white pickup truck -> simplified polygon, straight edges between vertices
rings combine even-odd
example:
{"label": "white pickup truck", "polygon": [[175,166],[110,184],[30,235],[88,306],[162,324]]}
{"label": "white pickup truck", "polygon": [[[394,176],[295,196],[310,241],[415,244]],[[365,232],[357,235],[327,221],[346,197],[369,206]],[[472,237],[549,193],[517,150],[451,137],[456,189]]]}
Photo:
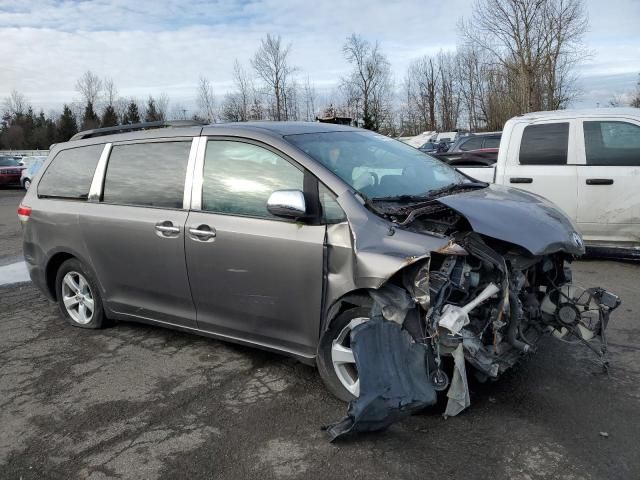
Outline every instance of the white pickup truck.
{"label": "white pickup truck", "polygon": [[532,113],[512,118],[505,123],[496,165],[459,167],[460,171],[478,180],[516,187],[546,197],[566,212],[575,222],[582,234],[586,245],[591,252],[598,254],[640,257],[640,108],[604,108],[586,110],[570,110]]}

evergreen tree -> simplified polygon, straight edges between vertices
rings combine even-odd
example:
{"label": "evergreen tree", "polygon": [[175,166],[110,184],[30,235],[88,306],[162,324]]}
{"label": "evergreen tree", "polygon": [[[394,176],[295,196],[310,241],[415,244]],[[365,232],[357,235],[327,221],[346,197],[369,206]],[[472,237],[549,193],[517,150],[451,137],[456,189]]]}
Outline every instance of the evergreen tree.
{"label": "evergreen tree", "polygon": [[122,119],[122,124],[133,124],[140,123],[140,119],[138,107],[135,101],[131,100],[124,115]]}
{"label": "evergreen tree", "polygon": [[26,114],[21,116],[19,123],[23,130],[25,145],[26,148],[32,143],[33,139],[34,131],[36,127],[36,116],[33,111],[33,109],[30,105]]}
{"label": "evergreen tree", "polygon": [[101,127],[109,127],[118,125],[118,119],[116,111],[112,105],[107,105],[103,113],[101,121]]}
{"label": "evergreen tree", "polygon": [[72,112],[68,105],[64,104],[63,112],[58,121],[58,128],[56,142],[63,142],[67,141],[74,135],[78,132],[76,121]]}
{"label": "evergreen tree", "polygon": [[94,109],[91,101],[88,101],[83,114],[82,121],[81,129],[86,130],[98,128],[100,124],[99,118]]}
{"label": "evergreen tree", "polygon": [[145,122],[161,121],[163,119],[161,114],[156,107],[155,100],[150,96],[148,100],[145,117]]}

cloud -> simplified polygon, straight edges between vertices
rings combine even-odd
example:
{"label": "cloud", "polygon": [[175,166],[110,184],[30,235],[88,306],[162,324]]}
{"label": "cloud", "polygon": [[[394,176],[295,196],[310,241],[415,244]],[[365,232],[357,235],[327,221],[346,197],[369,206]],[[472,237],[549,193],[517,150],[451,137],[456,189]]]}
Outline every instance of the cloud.
{"label": "cloud", "polygon": [[[281,34],[284,41],[292,43],[291,58],[301,78],[309,77],[319,88],[328,92],[349,69],[340,50],[345,38],[355,31],[372,40],[377,40],[391,61],[396,82],[400,83],[411,60],[425,54],[434,54],[441,49],[454,49],[458,39],[456,26],[459,17],[470,12],[471,0],[451,0],[444,2],[417,0],[396,1],[390,0],[347,1],[315,0],[311,3],[292,0],[237,1],[171,0],[158,2],[149,0],[42,1],[0,2],[0,58],[4,59],[0,74],[0,98],[15,88],[26,94],[35,105],[47,108],[59,108],[62,103],[78,96],[74,89],[77,78],[89,69],[101,76],[112,77],[122,95],[139,97],[166,92],[174,102],[194,103],[197,80],[201,74],[209,78],[217,94],[222,95],[231,88],[232,65],[236,57],[246,64],[267,32]],[[611,73],[627,75],[640,70],[640,37],[636,22],[640,15],[640,2],[633,0],[609,0],[605,10],[595,1],[586,2],[592,20],[586,46],[596,54],[579,70],[584,78]]]}

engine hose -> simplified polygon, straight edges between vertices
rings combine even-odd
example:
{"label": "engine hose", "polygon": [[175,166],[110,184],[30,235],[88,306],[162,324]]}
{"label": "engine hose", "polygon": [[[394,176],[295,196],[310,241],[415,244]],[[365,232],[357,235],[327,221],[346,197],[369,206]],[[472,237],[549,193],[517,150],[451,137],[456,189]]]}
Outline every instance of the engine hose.
{"label": "engine hose", "polygon": [[519,301],[516,295],[512,291],[509,295],[510,321],[507,336],[508,342],[515,348],[523,353],[527,353],[533,350],[530,345],[518,339],[518,333],[520,329],[520,324],[522,316],[522,309]]}

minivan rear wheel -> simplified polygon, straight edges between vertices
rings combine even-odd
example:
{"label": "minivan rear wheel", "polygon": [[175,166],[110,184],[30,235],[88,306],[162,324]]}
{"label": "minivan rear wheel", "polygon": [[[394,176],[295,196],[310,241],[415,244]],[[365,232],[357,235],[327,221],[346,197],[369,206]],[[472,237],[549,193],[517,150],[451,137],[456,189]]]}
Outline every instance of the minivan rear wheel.
{"label": "minivan rear wheel", "polygon": [[357,307],[345,311],[336,317],[321,337],[318,349],[317,364],[319,373],[327,388],[334,396],[346,402],[351,401],[359,395],[359,379],[354,357],[350,344],[350,332],[356,326],[369,319],[370,308]]}
{"label": "minivan rear wheel", "polygon": [[78,259],[69,259],[62,264],[58,270],[56,277],[56,291],[58,304],[62,314],[71,325],[82,328],[97,329],[105,325],[105,317],[102,302],[97,284],[88,269]]}

